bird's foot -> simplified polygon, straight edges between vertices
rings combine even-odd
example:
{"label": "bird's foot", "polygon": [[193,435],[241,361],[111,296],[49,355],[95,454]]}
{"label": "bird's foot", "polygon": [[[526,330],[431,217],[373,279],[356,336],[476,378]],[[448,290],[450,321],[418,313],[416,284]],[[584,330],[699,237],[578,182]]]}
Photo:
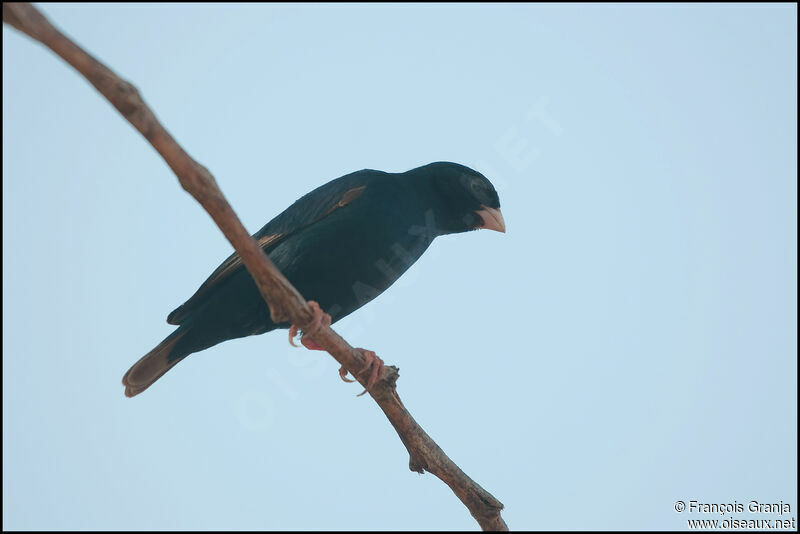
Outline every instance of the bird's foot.
{"label": "bird's foot", "polygon": [[[310,350],[325,350],[308,336],[306,332],[313,332],[322,327],[327,327],[331,325],[332,319],[330,315],[322,311],[319,305],[316,301],[308,301],[309,306],[312,310],[313,315],[314,315],[311,326],[308,330],[303,332],[300,341],[303,346]],[[294,343],[294,338],[298,335],[299,327],[293,324],[289,329],[289,343],[294,347],[300,347]]]}
{"label": "bird's foot", "polygon": [[[370,370],[370,373],[365,390],[356,396],[361,396],[368,392],[372,387],[383,375],[385,369],[385,365],[382,359],[373,351],[360,348],[356,348],[364,357],[366,360],[366,365],[359,373],[360,375]],[[340,377],[346,382],[356,382],[354,380],[347,378],[347,370],[343,365],[339,371]]]}
{"label": "bird's foot", "polygon": [[[307,301],[314,315],[311,327],[306,331],[304,331],[300,339],[301,344],[310,350],[326,350],[311,339],[307,332],[314,332],[322,327],[326,327],[331,325],[332,320],[330,315],[322,311],[318,303],[314,301]],[[383,375],[385,369],[385,365],[382,359],[373,351],[360,348],[356,348],[364,357],[366,361],[366,365],[358,374],[362,374],[368,371],[370,372],[367,382],[366,389],[357,396],[361,396],[368,392]],[[293,347],[300,347],[293,342],[300,328],[295,325],[291,325],[289,329],[289,342]],[[346,382],[355,382],[355,380],[347,378],[347,370],[343,365],[339,371],[340,377]]]}

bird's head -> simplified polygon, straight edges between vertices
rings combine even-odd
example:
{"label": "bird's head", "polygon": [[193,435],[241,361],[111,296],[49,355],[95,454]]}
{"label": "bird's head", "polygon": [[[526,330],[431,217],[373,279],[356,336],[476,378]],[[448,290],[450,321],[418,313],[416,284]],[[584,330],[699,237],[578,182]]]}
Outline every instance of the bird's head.
{"label": "bird's head", "polygon": [[437,162],[412,170],[425,177],[433,187],[437,200],[437,214],[436,226],[441,234],[457,233],[484,228],[505,233],[505,223],[501,212],[498,194],[489,180],[479,172],[459,164],[447,162]]}

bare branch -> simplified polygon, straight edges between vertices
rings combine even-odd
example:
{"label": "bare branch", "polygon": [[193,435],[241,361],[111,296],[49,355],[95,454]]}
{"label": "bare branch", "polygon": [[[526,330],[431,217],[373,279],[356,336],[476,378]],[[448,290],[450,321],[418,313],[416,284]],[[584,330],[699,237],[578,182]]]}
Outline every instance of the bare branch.
{"label": "bare branch", "polygon": [[[269,306],[274,323],[290,322],[304,329],[312,326],[313,315],[305,300],[272,263],[256,241],[252,239],[223,195],[210,172],[188,155],[160,123],[132,84],[122,79],[53,26],[35,7],[27,3],[3,3],[3,21],[47,46],[86,78],[151,144],[173,170],[181,184],[207,211],[239,254]],[[397,432],[410,454],[409,469],[421,473],[429,471],[446,483],[469,510],[483,530],[509,530],[501,516],[502,504],[459,469],[416,422],[400,401],[396,391],[397,367],[388,366],[383,378],[370,390],[370,394],[383,411]],[[364,357],[329,327],[320,326],[307,333],[366,387],[367,376],[360,373],[365,367]]]}

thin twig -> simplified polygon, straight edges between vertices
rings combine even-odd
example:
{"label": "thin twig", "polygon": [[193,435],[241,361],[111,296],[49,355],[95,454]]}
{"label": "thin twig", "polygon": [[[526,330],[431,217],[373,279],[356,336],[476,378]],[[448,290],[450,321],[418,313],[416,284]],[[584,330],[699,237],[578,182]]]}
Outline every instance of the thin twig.
{"label": "thin twig", "polygon": [[[210,172],[190,157],[160,123],[132,84],[122,79],[53,26],[35,7],[27,3],[3,3],[3,21],[47,46],[91,82],[150,143],[175,173],[183,188],[193,196],[207,211],[239,254],[269,306],[274,323],[290,322],[302,328],[312,326],[312,313],[305,300],[272,263],[264,252],[246,230],[223,195]],[[416,422],[400,401],[396,391],[397,367],[387,366],[385,376],[370,390],[370,394],[391,422],[410,454],[409,469],[421,473],[429,471],[446,483],[466,506],[483,530],[509,530],[501,516],[502,504],[460,470]],[[313,340],[326,350],[366,387],[366,377],[358,372],[365,367],[365,358],[328,326],[313,330]]]}

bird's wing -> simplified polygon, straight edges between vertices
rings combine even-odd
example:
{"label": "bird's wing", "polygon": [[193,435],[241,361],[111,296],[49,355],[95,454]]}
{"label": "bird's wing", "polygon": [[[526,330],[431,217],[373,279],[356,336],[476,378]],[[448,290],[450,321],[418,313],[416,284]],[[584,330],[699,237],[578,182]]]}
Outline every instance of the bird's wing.
{"label": "bird's wing", "polygon": [[[350,174],[334,180],[303,196],[252,236],[267,253],[286,238],[318,222],[337,210],[350,204],[360,197],[371,181],[384,173],[365,170]],[[243,267],[243,263],[238,253],[234,253],[221,264],[186,302],[168,315],[167,322],[174,325],[179,325],[193,312],[199,308],[220,285]]]}

